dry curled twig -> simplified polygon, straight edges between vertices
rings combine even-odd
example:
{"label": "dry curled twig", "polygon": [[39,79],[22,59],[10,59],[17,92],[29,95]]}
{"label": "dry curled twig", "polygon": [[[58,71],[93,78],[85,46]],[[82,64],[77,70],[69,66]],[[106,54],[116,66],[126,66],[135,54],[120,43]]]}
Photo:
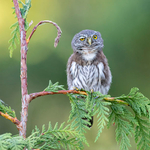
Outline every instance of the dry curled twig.
{"label": "dry curled twig", "polygon": [[57,37],[55,38],[54,47],[57,47],[59,40],[61,36],[62,31],[61,30],[59,26],[54,22],[47,20],[43,20],[45,21],[40,21],[33,29],[27,40],[27,44],[28,44],[32,36],[36,30],[38,26],[39,26],[45,23],[49,23],[54,25],[57,29]]}

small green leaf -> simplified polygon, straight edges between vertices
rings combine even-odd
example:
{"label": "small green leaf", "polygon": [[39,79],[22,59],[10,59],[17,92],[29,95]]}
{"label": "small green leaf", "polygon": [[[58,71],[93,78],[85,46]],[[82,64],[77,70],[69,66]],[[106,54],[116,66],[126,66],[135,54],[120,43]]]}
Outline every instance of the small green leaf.
{"label": "small green leaf", "polygon": [[[20,40],[19,42],[18,34],[19,36],[20,34],[18,20],[17,22],[12,25],[11,25],[10,29],[14,28],[14,29],[11,33],[12,37],[11,40],[9,40],[10,45],[8,49],[10,50],[10,57],[12,57],[12,55],[15,48],[16,50],[16,40],[19,45]],[[26,32],[29,28],[29,24],[26,19],[30,8],[31,8],[31,0],[26,0],[25,3],[25,4],[21,1],[17,1],[22,5],[22,9],[21,7],[20,10],[21,14],[25,21],[24,22],[25,30]],[[13,15],[15,13],[15,9],[16,8],[12,7],[13,11]],[[17,18],[17,16],[14,17]]]}
{"label": "small green leaf", "polygon": [[13,109],[12,110],[10,106],[8,107],[1,99],[0,102],[0,111],[4,113],[6,113],[10,116],[14,118],[16,117],[15,111]]}
{"label": "small green leaf", "polygon": [[63,85],[59,85],[59,82],[57,82],[54,84],[53,85],[50,79],[49,81],[49,85],[48,86],[44,91],[58,92],[58,90],[66,90],[62,87],[65,87]]}

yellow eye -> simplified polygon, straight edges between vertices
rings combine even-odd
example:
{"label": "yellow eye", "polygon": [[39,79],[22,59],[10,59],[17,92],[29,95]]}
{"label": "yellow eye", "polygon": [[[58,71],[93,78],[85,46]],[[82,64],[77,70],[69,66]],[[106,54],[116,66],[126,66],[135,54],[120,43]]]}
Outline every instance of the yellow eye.
{"label": "yellow eye", "polygon": [[97,35],[93,35],[93,38],[96,39],[97,39]]}
{"label": "yellow eye", "polygon": [[84,41],[86,39],[84,38],[80,38],[80,41]]}

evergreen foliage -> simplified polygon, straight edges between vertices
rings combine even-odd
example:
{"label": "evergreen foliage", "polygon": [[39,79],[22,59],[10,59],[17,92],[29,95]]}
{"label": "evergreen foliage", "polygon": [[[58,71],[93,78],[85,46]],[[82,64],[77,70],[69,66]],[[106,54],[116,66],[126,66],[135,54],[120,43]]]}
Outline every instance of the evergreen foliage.
{"label": "evergreen foliage", "polygon": [[[94,113],[91,115],[95,116],[97,115],[98,120],[97,124],[98,128],[98,132],[97,136],[95,140],[95,142],[97,141],[102,131],[102,130],[109,120],[108,119],[109,114],[109,110],[108,106],[112,104],[111,103],[106,101],[104,101],[104,98],[108,96],[103,95],[99,92],[95,92],[95,94],[94,92],[91,98],[94,100],[92,104],[91,102],[91,105],[92,107],[94,102],[94,110],[92,112]],[[91,108],[90,109],[91,111]]]}
{"label": "evergreen foliage", "polygon": [[108,128],[112,122],[113,123],[117,126],[116,131],[116,138],[117,142],[120,142],[120,149],[123,150],[128,150],[128,148],[130,145],[131,147],[128,135],[132,136],[132,132],[135,136],[135,141],[137,144],[137,148],[141,150],[149,150],[150,148],[150,114],[149,116],[150,110],[150,100],[143,95],[143,94],[138,91],[140,89],[136,88],[132,88],[130,92],[127,96],[123,95],[119,97],[116,97],[116,99],[118,99],[123,100],[129,104],[130,109],[122,105],[118,104],[115,103],[117,102],[113,102],[111,106],[111,113],[109,117],[109,121]]}
{"label": "evergreen foliage", "polygon": [[[13,51],[15,48],[16,50],[16,40],[19,45],[20,42],[18,36],[20,35],[19,28],[18,20],[17,22],[12,25],[11,25],[10,29],[14,28],[14,29],[11,33],[12,37],[9,41],[10,45],[8,49],[10,50],[10,57],[12,57]],[[18,2],[22,5],[22,8],[20,8],[21,13],[23,18],[24,18],[25,24],[24,23],[25,27],[26,32],[27,31],[29,27],[29,22],[28,24],[26,17],[27,19],[27,15],[29,11],[29,10],[31,7],[31,0],[25,0],[25,4],[21,1]],[[15,14],[15,9],[13,6],[12,9],[14,9],[13,14]],[[16,19],[16,16],[15,17]]]}
{"label": "evergreen foliage", "polygon": [[49,80],[49,84],[47,88],[43,90],[46,91],[57,92],[59,90],[66,90],[62,87],[64,87],[64,85],[59,85],[59,82],[57,82],[54,84],[53,85],[51,80]]}
{"label": "evergreen foliage", "polygon": [[0,149],[3,150],[22,150],[27,144],[25,140],[20,136],[12,136],[11,133],[7,133],[0,135]]}
{"label": "evergreen foliage", "polygon": [[116,125],[116,140],[119,144],[120,141],[120,149],[123,150],[128,150],[128,147],[132,146],[130,145],[129,134],[131,137],[134,132],[134,123],[137,124],[137,123],[132,114],[129,110],[124,107],[126,106],[122,106],[119,104],[113,104],[109,107],[111,108],[111,112],[109,117],[109,121],[114,124]]}
{"label": "evergreen foliage", "polygon": [[[142,149],[150,149],[149,144],[150,140],[149,135],[149,129],[150,125],[149,118],[149,114],[150,110],[149,101],[144,95],[139,92],[137,88],[132,88],[130,92],[126,97],[126,95],[122,95],[118,97],[114,98],[114,101],[106,101],[106,97],[107,98],[111,97],[108,95],[102,95],[101,93],[97,92],[90,92],[86,91],[87,95],[88,96],[82,95],[82,96],[78,94],[68,94],[68,95],[70,99],[72,109],[69,117],[69,121],[74,129],[80,133],[83,134],[87,131],[85,130],[88,129],[87,124],[91,125],[88,121],[93,116],[97,115],[98,121],[98,133],[96,137],[95,141],[97,141],[99,136],[102,131],[102,130],[107,123],[108,127],[112,124],[116,124],[116,139],[119,144],[120,142],[120,149],[123,150],[128,150],[128,149],[131,145],[130,146],[129,134],[131,137],[134,133],[135,135],[135,140],[138,144],[137,146]],[[54,85],[59,88],[58,83],[53,85],[52,86],[51,80],[49,86],[50,87],[54,87],[50,89],[52,89],[52,92],[55,86]],[[82,142],[84,139],[84,141],[88,146],[88,144],[84,136],[83,135]],[[118,103],[117,99],[118,100],[124,100],[119,103]],[[84,118],[88,118],[86,120],[82,119]],[[128,104],[129,106],[124,105],[124,104]],[[141,118],[145,117],[145,119]],[[138,140],[139,138],[140,136],[140,140]],[[148,128],[148,133],[147,131]]]}
{"label": "evergreen foliage", "polygon": [[[95,141],[96,142],[101,133],[103,128],[107,125],[109,129],[111,124],[115,125],[116,127],[116,141],[121,144],[120,145],[120,149],[123,150],[128,150],[128,149],[131,145],[130,143],[129,136],[135,135],[135,140],[137,144],[137,148],[141,149],[142,150],[146,150],[150,149],[150,119],[149,115],[150,111],[150,100],[138,91],[138,88],[132,88],[129,94],[127,95],[122,95],[118,97],[113,98],[113,101],[108,99],[112,96],[108,95],[102,95],[101,93],[97,92],[92,92],[86,91],[87,95],[73,94],[67,94],[70,100],[71,106],[71,110],[68,122],[71,122],[71,126],[77,131],[81,134],[82,138],[82,142],[86,143],[88,146],[88,144],[85,137],[84,138],[84,133],[86,133],[86,129],[90,129],[86,126],[89,124],[88,120],[90,120],[92,115],[93,116],[97,116],[98,120],[97,127],[98,125],[98,132]],[[88,118],[86,120],[82,119],[84,118]],[[58,88],[58,83],[57,86]]]}
{"label": "evergreen foliage", "polygon": [[[54,127],[53,129],[51,123],[49,123],[49,125],[48,130],[46,130],[44,125],[43,125],[41,134],[40,131],[37,127],[35,129],[36,135],[38,138],[38,139],[34,144],[34,148],[39,148],[40,150],[51,149],[51,148],[56,149],[62,149],[60,148],[69,149],[73,149],[77,150],[82,148],[83,146],[81,142],[80,143],[81,138],[80,134],[76,131],[69,125],[68,124],[65,128],[64,125],[66,123],[62,123],[59,128],[57,122]],[[31,134],[34,134],[34,130],[33,133]],[[40,144],[40,148],[39,146]]]}
{"label": "evergreen foliage", "polygon": [[81,137],[79,133],[72,128],[70,127],[72,126],[68,125],[65,128],[64,125],[66,123],[62,123],[59,128],[57,122],[54,127],[53,129],[51,124],[50,122],[47,130],[45,129],[45,125],[43,125],[42,130],[41,132],[36,126],[35,129],[36,130],[33,130],[30,136],[24,140],[21,136],[13,136],[9,133],[7,133],[0,135],[0,149],[5,150],[23,150],[24,147],[29,150],[36,149],[44,150],[57,149],[57,150],[63,148],[66,150],[69,149],[69,150],[76,149],[74,150],[79,150],[83,149],[83,146],[81,142]]}
{"label": "evergreen foliage", "polygon": [[15,112],[16,111],[12,110],[10,106],[9,107],[7,106],[6,105],[1,99],[0,101],[0,112],[4,113],[5,114],[6,113],[10,116],[14,118],[16,117]]}
{"label": "evergreen foliage", "polygon": [[[91,117],[88,112],[88,109],[85,109],[85,96],[80,97],[82,96],[78,94],[68,94],[68,96],[69,96],[72,109],[70,113],[69,119],[68,122],[72,121],[72,124],[71,125],[80,133],[85,133],[85,129],[90,129],[86,126],[89,125],[91,124],[87,121],[91,119]],[[84,118],[88,118],[86,120],[82,119]]]}
{"label": "evergreen foliage", "polygon": [[[56,123],[53,129],[50,122],[47,131],[43,125],[41,133],[37,126],[30,136],[24,140],[18,136],[13,136],[9,133],[4,134],[0,136],[0,148],[7,149],[22,149],[22,147],[26,147],[27,149],[38,148],[41,150],[50,149],[60,149],[62,148],[72,150],[70,149],[81,150],[84,148],[84,144],[89,145],[86,139],[85,134],[90,128],[86,126],[91,124],[89,122],[92,116],[97,116],[98,120],[97,124],[98,130],[95,142],[97,141],[103,129],[107,124],[108,129],[112,124],[116,126],[116,140],[120,145],[120,150],[127,150],[131,146],[129,136],[135,135],[135,141],[137,144],[137,148],[141,150],[149,150],[150,148],[150,104],[150,100],[140,93],[137,88],[132,88],[128,95],[123,95],[116,97],[112,99],[110,95],[103,95],[98,92],[92,92],[86,91],[87,95],[75,94],[67,94],[70,100],[71,106],[71,110],[68,122],[71,124],[64,127],[64,122],[58,128],[58,123]],[[56,92],[61,89],[61,90],[65,88],[57,83],[53,84],[49,80],[49,85],[45,90],[47,91]],[[13,112],[10,107],[5,106],[3,102],[0,102],[0,112],[7,113],[15,118],[14,110]],[[86,117],[88,119],[82,119]]]}

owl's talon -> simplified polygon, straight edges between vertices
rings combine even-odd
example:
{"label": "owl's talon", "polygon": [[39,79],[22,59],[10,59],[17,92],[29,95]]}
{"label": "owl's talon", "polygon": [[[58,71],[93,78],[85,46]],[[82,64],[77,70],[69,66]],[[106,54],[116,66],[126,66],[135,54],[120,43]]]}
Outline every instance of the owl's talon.
{"label": "owl's talon", "polygon": [[73,87],[74,90],[78,91],[80,90],[76,87]]}
{"label": "owl's talon", "polygon": [[95,90],[91,89],[91,93],[95,92],[93,91]]}

